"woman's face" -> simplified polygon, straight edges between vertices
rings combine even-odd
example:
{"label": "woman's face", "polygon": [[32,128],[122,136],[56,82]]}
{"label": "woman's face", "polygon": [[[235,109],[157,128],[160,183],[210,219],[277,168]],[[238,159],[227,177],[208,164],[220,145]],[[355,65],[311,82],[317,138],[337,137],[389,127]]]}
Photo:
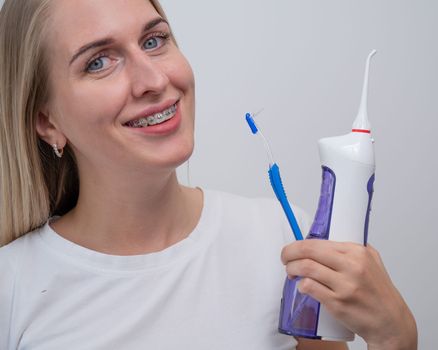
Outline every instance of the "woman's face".
{"label": "woman's face", "polygon": [[52,6],[47,38],[50,88],[50,98],[37,123],[37,129],[41,137],[50,143],[57,142],[60,147],[67,142],[74,151],[81,176],[88,171],[100,176],[131,171],[150,172],[173,169],[189,157],[193,149],[194,102],[194,78],[189,64],[171,39],[169,26],[148,0],[58,0],[52,2]]}

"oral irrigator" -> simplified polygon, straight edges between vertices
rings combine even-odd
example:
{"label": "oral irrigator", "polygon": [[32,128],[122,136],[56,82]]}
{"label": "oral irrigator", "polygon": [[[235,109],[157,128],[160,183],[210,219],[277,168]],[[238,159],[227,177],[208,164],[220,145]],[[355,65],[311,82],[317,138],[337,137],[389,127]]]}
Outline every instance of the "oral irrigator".
{"label": "oral irrigator", "polygon": [[[367,57],[361,102],[358,114],[353,124],[352,131],[346,135],[321,139],[318,143],[322,170],[322,180],[320,196],[318,206],[312,226],[306,239],[321,239],[354,242],[367,245],[368,227],[373,189],[375,167],[374,142],[371,136],[371,129],[367,114],[367,101],[370,59],[377,51],[373,50]],[[330,315],[322,304],[308,295],[299,293],[297,286],[300,278],[291,280],[287,278],[284,286],[279,321],[279,332],[294,336],[325,340],[348,341],[354,340],[354,334]]]}

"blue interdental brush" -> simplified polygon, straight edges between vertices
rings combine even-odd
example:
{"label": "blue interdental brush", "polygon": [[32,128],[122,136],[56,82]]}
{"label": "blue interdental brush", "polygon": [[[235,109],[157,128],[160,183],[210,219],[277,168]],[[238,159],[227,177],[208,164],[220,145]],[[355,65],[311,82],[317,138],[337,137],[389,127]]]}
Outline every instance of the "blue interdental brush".
{"label": "blue interdental brush", "polygon": [[270,160],[269,168],[268,172],[271,185],[273,190],[283,209],[296,240],[304,240],[300,229],[292,209],[288,201],[282,182],[280,174],[280,170],[278,166],[275,162],[270,148],[268,143],[261,131],[257,126],[253,118],[250,113],[247,113],[245,117],[248,124],[253,134],[259,134],[263,141]]}

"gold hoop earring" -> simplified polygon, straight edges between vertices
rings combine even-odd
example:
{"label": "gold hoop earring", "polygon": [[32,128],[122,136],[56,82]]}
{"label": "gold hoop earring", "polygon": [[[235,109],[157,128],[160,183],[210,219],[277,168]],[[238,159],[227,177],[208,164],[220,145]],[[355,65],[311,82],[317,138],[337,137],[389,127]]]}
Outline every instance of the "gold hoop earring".
{"label": "gold hoop earring", "polygon": [[58,158],[61,158],[63,155],[64,150],[61,148],[59,151],[57,144],[55,143],[56,144],[52,144],[52,147],[55,154]]}

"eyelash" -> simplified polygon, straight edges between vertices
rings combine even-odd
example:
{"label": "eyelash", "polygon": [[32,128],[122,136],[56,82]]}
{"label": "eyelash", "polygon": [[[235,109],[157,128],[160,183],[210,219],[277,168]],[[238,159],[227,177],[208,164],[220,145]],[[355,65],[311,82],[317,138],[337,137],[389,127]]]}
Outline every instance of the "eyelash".
{"label": "eyelash", "polygon": [[[156,32],[149,34],[143,41],[142,46],[147,41],[152,38],[158,38],[162,40],[162,42],[160,46],[154,49],[160,48],[161,47],[169,41],[170,37],[170,33],[164,32]],[[92,63],[97,60],[103,57],[108,57],[107,52],[99,52],[96,56],[92,57],[85,65],[84,70],[85,73],[93,74],[98,73],[102,70],[94,71],[95,72],[89,71],[89,70]]]}

